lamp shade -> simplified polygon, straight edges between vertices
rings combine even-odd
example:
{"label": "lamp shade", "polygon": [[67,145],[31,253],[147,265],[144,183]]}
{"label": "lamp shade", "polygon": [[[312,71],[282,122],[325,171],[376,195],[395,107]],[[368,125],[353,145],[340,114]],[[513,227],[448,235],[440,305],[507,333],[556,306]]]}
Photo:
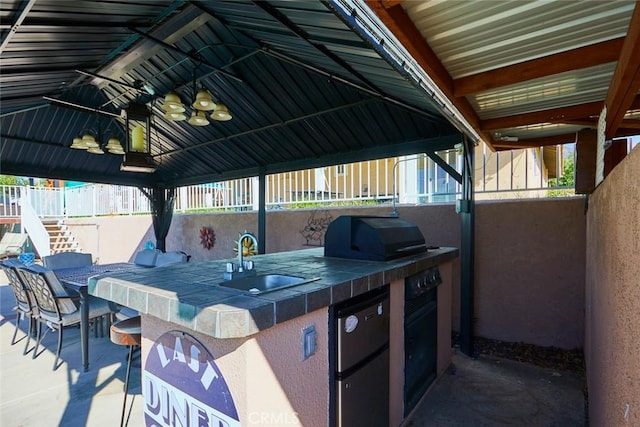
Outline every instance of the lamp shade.
{"label": "lamp shade", "polygon": [[99,147],[99,144],[95,141],[95,137],[88,133],[84,135],[83,134],[82,141],[87,148],[92,148]]}
{"label": "lamp shade", "polygon": [[96,154],[100,154],[98,155],[104,154],[104,152],[99,146],[97,147],[91,147],[86,151],[89,153]]}
{"label": "lamp shade", "polygon": [[188,123],[195,126],[205,126],[209,124],[209,122],[205,115],[206,114],[202,111],[197,111],[199,112],[193,111],[191,117],[188,122]]}
{"label": "lamp shade", "polygon": [[123,148],[119,139],[115,137],[111,137],[108,141],[106,147],[105,147],[108,151],[109,153],[114,154],[120,154],[120,155],[124,154],[124,152]]}
{"label": "lamp shade", "polygon": [[164,114],[164,118],[167,120],[174,121],[181,121],[186,120],[187,116],[183,112],[173,111],[169,111]]}
{"label": "lamp shade", "polygon": [[181,113],[185,111],[185,108],[180,99],[177,93],[171,90],[165,97],[164,102],[161,107],[165,112]]}
{"label": "lamp shade", "polygon": [[71,146],[69,147],[73,149],[78,149],[87,150],[89,147],[86,145],[81,137],[75,137]]}
{"label": "lamp shade", "polygon": [[210,111],[216,109],[216,104],[213,100],[211,94],[205,89],[200,89],[197,94],[194,102],[192,106],[196,109],[202,111]]}
{"label": "lamp shade", "polygon": [[232,119],[232,115],[229,113],[228,109],[225,104],[219,103],[218,103],[215,109],[211,114],[211,118],[217,121],[227,121]]}

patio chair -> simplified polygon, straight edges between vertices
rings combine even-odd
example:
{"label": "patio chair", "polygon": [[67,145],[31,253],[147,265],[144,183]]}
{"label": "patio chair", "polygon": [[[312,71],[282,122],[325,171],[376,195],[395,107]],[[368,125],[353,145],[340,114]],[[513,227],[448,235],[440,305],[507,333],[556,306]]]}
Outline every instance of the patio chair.
{"label": "patio chair", "polygon": [[45,256],[42,259],[44,267],[54,270],[64,268],[69,268],[82,267],[92,265],[92,256],[90,253],[70,252],[61,252],[53,255]]}
{"label": "patio chair", "polygon": [[[52,330],[58,330],[58,341],[55,360],[53,366],[54,371],[59,367],[58,362],[61,352],[64,328],[71,325],[78,325],[81,321],[79,299],[70,295],[64,288],[52,270],[36,265],[19,267],[17,271],[34,295],[39,310],[37,333],[37,339],[33,357],[38,355],[38,348],[43,337],[41,329],[43,323]],[[110,317],[115,313],[109,302],[101,298],[89,297],[89,319],[94,321],[97,327],[97,321],[106,316]]]}
{"label": "patio chair", "polygon": [[0,259],[17,256],[24,251],[23,250],[28,238],[28,235],[24,233],[20,233],[6,232],[2,237],[0,241]]}
{"label": "patio chair", "polygon": [[29,343],[37,321],[38,313],[38,309],[34,297],[26,285],[19,276],[16,269],[23,264],[14,258],[10,258],[1,262],[0,267],[4,272],[8,279],[15,296],[17,304],[15,308],[16,312],[16,324],[13,336],[11,341],[11,345],[17,344],[16,338],[19,328],[21,320],[25,317],[30,321],[26,335],[26,343],[22,354],[25,355],[29,352]]}
{"label": "patio chair", "polygon": [[155,265],[157,267],[171,264],[184,263],[188,262],[189,256],[185,252],[181,251],[171,251],[167,252],[162,252],[158,253],[156,258]]}

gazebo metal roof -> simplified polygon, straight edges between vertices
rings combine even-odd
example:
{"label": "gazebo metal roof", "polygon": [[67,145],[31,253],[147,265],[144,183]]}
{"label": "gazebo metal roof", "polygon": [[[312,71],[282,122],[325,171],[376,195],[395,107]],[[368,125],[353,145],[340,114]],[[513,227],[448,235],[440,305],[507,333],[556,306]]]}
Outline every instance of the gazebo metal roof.
{"label": "gazebo metal roof", "polygon": [[[404,72],[402,58],[393,58],[334,2],[282,1],[113,1],[16,0],[3,7],[0,86],[0,124],[1,130],[0,173],[5,174],[153,187],[171,187],[358,161],[446,149],[461,141],[465,126],[448,114],[440,101]],[[120,171],[122,155],[97,155],[69,148],[74,137],[90,130],[98,133],[103,143],[112,134],[124,141],[122,110],[135,101],[145,103],[152,111],[151,153],[159,166],[153,174]],[[202,86],[227,105],[234,119],[201,127],[165,120],[161,106],[165,94],[174,88],[187,105],[195,98],[194,89]]]}

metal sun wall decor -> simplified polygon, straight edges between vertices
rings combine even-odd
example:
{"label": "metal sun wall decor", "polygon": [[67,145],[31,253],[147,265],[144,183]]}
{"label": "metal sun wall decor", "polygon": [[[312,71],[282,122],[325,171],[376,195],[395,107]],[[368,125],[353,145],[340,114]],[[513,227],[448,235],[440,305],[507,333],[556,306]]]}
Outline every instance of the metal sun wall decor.
{"label": "metal sun wall decor", "polygon": [[310,246],[323,246],[323,238],[328,226],[332,221],[333,219],[329,212],[325,211],[323,216],[317,215],[315,210],[307,220],[307,224],[300,232],[306,241],[305,245]]}
{"label": "metal sun wall decor", "polygon": [[216,239],[214,229],[211,227],[203,226],[200,231],[200,243],[205,249],[210,250],[215,244]]}

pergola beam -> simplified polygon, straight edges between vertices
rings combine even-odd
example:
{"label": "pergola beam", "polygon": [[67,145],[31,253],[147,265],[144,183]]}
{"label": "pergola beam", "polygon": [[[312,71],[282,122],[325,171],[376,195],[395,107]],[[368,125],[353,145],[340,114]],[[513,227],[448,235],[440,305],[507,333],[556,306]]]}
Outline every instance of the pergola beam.
{"label": "pergola beam", "polygon": [[604,104],[607,108],[606,121],[606,139],[610,139],[614,137],[627,111],[635,100],[640,89],[640,6],[637,1],[630,21],[628,30],[612,80]]}
{"label": "pergola beam", "polygon": [[454,96],[460,97],[505,86],[574,70],[587,68],[611,62],[617,61],[625,38],[615,39],[528,61],[456,79],[453,83],[454,87]]}
{"label": "pergola beam", "polygon": [[431,78],[444,94],[448,98],[485,142],[491,143],[491,136],[480,128],[480,119],[470,103],[466,98],[456,98],[453,91],[453,80],[448,72],[415,25],[399,3],[390,6],[387,2],[378,0],[366,0],[366,4],[375,12],[378,17],[394,34],[411,55]]}
{"label": "pergola beam", "polygon": [[600,113],[602,106],[602,102],[594,102],[590,103],[527,113],[484,120],[480,123],[482,131],[489,131],[516,127],[542,123],[563,123],[569,120],[580,119],[591,116],[596,116]]}
{"label": "pergola beam", "polygon": [[545,137],[522,139],[518,141],[494,141],[493,144],[497,151],[528,148],[533,148],[545,146],[552,146],[566,144],[575,142],[576,138],[575,132],[570,133]]}

